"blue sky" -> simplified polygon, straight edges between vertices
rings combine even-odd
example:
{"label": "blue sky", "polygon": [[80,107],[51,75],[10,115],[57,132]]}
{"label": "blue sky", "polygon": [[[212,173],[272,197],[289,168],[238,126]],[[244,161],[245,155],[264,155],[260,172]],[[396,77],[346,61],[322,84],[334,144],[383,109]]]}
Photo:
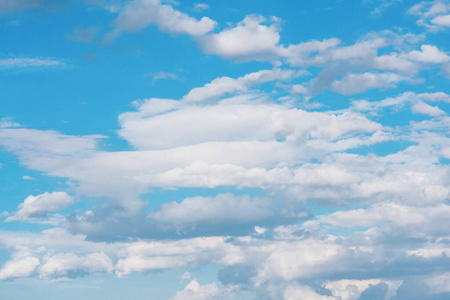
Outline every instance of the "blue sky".
{"label": "blue sky", "polygon": [[426,1],[381,0],[297,1],[205,1],[113,0],[0,0],[0,299],[210,299],[267,300],[448,299],[450,295],[450,137],[450,89],[450,2],[444,0]]}

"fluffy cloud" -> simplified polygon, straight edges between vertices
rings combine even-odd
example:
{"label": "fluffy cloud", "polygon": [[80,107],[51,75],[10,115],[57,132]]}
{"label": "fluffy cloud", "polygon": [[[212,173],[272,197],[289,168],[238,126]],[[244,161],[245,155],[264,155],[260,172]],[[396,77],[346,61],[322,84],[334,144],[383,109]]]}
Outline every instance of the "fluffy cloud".
{"label": "fluffy cloud", "polygon": [[46,193],[35,196],[31,195],[24,200],[24,202],[19,205],[19,210],[13,215],[9,217],[5,220],[6,222],[13,221],[27,221],[48,216],[51,213],[56,211],[61,210],[75,203],[75,199],[71,196],[64,192],[55,192],[51,193]]}
{"label": "fluffy cloud", "polygon": [[38,270],[39,277],[44,278],[59,278],[79,276],[85,274],[105,273],[113,271],[113,264],[111,259],[104,253],[90,253],[85,255],[79,256],[73,253],[60,253],[44,258],[41,265]]}
{"label": "fluffy cloud", "polygon": [[336,80],[332,82],[331,86],[332,90],[345,95],[350,95],[364,92],[367,90],[377,88],[392,88],[397,86],[395,84],[403,81],[407,81],[409,78],[392,73],[371,73],[367,72],[362,74],[348,74],[344,76],[341,80]]}
{"label": "fluffy cloud", "polygon": [[[334,226],[353,227],[363,226],[368,227],[379,225],[387,223],[391,226],[401,227],[403,231],[408,231],[410,236],[425,237],[445,235],[448,231],[445,226],[441,225],[447,223],[450,215],[450,207],[444,204],[420,208],[392,203],[388,203],[371,206],[370,208],[336,212],[330,215],[321,217],[320,221]],[[431,218],[435,222],[428,222]]]}
{"label": "fluffy cloud", "polygon": [[450,11],[450,6],[446,1],[438,0],[428,2],[424,1],[417,4],[410,8],[408,12],[411,14],[419,16],[419,20],[417,22],[418,25],[424,26],[431,30],[435,30],[440,29],[441,26],[449,26],[447,21],[448,17],[447,13]]}
{"label": "fluffy cloud", "polygon": [[211,33],[198,39],[199,45],[206,53],[218,55],[222,57],[239,61],[260,60],[276,60],[279,50],[279,26],[276,21],[269,25],[261,24],[267,21],[263,16],[249,15],[234,27],[228,28],[218,33]]}
{"label": "fluffy cloud", "polygon": [[124,257],[117,262],[116,269],[117,276],[122,276],[136,272],[148,272],[154,270],[162,270],[172,268],[181,268],[191,266],[195,266],[201,263],[224,265],[229,265],[242,262],[243,258],[239,248],[227,242],[227,239],[223,237],[210,237],[206,238],[202,238],[186,239],[178,241],[160,242],[138,242],[130,244],[123,252]]}
{"label": "fluffy cloud", "polygon": [[213,30],[217,23],[209,18],[203,17],[200,21],[172,8],[172,6],[165,4],[161,4],[160,0],[134,0],[127,4],[120,13],[115,22],[115,26],[119,29],[129,31],[137,31],[142,29],[153,23],[157,25],[160,30],[172,33],[185,33],[194,36],[201,36]]}
{"label": "fluffy cloud", "polygon": [[41,263],[38,258],[32,256],[20,257],[20,256],[6,262],[0,269],[0,281],[7,280],[12,280],[18,278],[27,277],[31,275],[35,271],[36,267]]}
{"label": "fluffy cloud", "polygon": [[298,284],[292,284],[287,287],[283,295],[283,299],[288,300],[304,299],[307,300],[336,300],[336,298],[334,297],[329,296],[321,295],[317,293],[311,288],[307,286],[302,286]]}
{"label": "fluffy cloud", "polygon": [[221,77],[216,79],[202,87],[192,89],[189,93],[182,98],[182,101],[193,103],[199,103],[213,100],[217,100],[227,94],[230,94],[238,92],[245,92],[253,86],[268,82],[288,80],[303,74],[306,72],[296,72],[292,70],[272,69],[274,70],[263,70],[245,75],[245,76],[235,79],[227,77]]}
{"label": "fluffy cloud", "polygon": [[[159,209],[149,215],[150,218],[163,222],[167,220],[177,223],[184,223],[205,222],[212,223],[237,222],[245,222],[263,219],[275,214],[275,208],[269,199],[255,198],[253,199],[249,196],[235,196],[231,194],[223,194],[215,197],[197,197],[184,199],[181,203],[173,202],[167,202],[161,205]],[[251,214],[247,213],[251,210]]]}
{"label": "fluffy cloud", "polygon": [[169,300],[191,300],[228,299],[232,294],[232,288],[224,289],[220,290],[215,283],[213,283],[202,285],[196,280],[192,280],[184,289],[176,293],[176,295]]}

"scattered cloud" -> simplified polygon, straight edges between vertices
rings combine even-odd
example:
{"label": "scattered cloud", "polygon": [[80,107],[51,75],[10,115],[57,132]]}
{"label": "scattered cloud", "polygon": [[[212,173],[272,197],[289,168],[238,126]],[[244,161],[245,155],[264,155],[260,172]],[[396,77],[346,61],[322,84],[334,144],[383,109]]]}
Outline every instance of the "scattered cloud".
{"label": "scattered cloud", "polygon": [[160,30],[176,34],[184,33],[194,36],[201,36],[213,30],[218,23],[208,17],[204,17],[198,20],[186,14],[176,10],[167,4],[163,4],[158,0],[135,0],[128,3],[120,12],[114,23],[118,29],[128,31],[138,31],[145,28],[152,23],[157,25]]}
{"label": "scattered cloud", "polygon": [[46,193],[35,196],[31,195],[24,200],[24,202],[19,205],[19,210],[15,214],[10,216],[6,218],[5,222],[16,221],[27,221],[48,216],[48,214],[65,208],[75,203],[75,199],[71,196],[64,192],[54,192],[52,193]]}
{"label": "scattered cloud", "polygon": [[64,63],[58,60],[51,58],[9,58],[5,59],[0,59],[0,69],[28,68],[49,67],[57,67],[64,66]]}

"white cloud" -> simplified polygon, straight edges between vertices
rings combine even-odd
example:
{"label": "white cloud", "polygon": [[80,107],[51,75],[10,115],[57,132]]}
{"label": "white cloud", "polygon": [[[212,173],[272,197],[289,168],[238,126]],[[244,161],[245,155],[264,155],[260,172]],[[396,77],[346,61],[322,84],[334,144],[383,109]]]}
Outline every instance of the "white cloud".
{"label": "white cloud", "polygon": [[26,68],[47,67],[53,67],[62,66],[65,64],[60,61],[52,58],[10,58],[6,59],[0,59],[0,68],[6,69],[15,68]]}
{"label": "white cloud", "polygon": [[378,279],[358,280],[353,280],[343,279],[345,280],[333,281],[328,281],[323,284],[324,287],[332,292],[332,295],[342,300],[356,300],[360,298],[361,294],[371,286],[379,285],[382,282],[388,284],[388,291],[385,297],[387,299],[395,295],[398,288],[402,283],[402,281],[386,281]]}
{"label": "white cloud", "polygon": [[82,136],[72,136],[64,135],[54,131],[43,131],[23,128],[13,129],[0,129],[0,144],[13,151],[33,151],[43,153],[50,153],[60,155],[66,155],[85,154],[97,148],[97,142],[96,140],[105,137],[100,135]]}
{"label": "white cloud", "polygon": [[376,113],[385,108],[390,108],[396,111],[400,110],[406,105],[410,105],[412,112],[416,113],[427,114],[431,116],[438,116],[445,113],[438,108],[427,104],[427,102],[441,102],[450,103],[450,95],[442,92],[430,93],[422,93],[418,94],[411,92],[406,92],[395,97],[391,97],[378,101],[371,102],[364,100],[356,100],[352,102],[352,109],[359,111],[364,111],[374,113]]}
{"label": "white cloud", "polygon": [[213,283],[202,285],[196,280],[192,280],[184,289],[176,293],[177,294],[173,297],[169,300],[202,300],[225,299],[227,293],[220,290],[215,283]]}
{"label": "white cloud", "polygon": [[34,272],[36,268],[40,263],[39,259],[35,257],[31,256],[27,256],[23,257],[20,256],[6,262],[0,269],[0,281],[5,280],[12,280],[17,278],[28,277]]}
{"label": "white cloud", "polygon": [[152,75],[153,79],[153,81],[164,79],[170,79],[174,80],[178,79],[178,76],[175,74],[168,72],[160,72]]}
{"label": "white cloud", "polygon": [[405,53],[405,57],[413,61],[415,61],[425,63],[444,63],[449,61],[450,57],[444,52],[440,50],[435,46],[431,45],[422,45],[421,47],[421,51],[414,50],[406,54]]}
{"label": "white cloud", "polygon": [[[168,202],[164,203],[154,212],[150,213],[149,218],[163,222],[186,223],[207,222],[213,224],[235,222],[239,223],[264,219],[269,217],[277,213],[275,205],[268,199],[257,197],[253,198],[247,195],[239,196],[235,196],[231,194],[220,194],[214,197],[201,197],[185,198],[181,203],[173,202]],[[249,214],[250,210],[253,213]]]}
{"label": "white cloud", "polygon": [[437,117],[443,115],[447,114],[446,113],[437,107],[429,105],[423,102],[419,101],[412,106],[412,111],[413,113],[424,114],[429,115],[433,117]]}
{"label": "white cloud", "polygon": [[35,196],[31,195],[25,199],[23,203],[19,204],[19,209],[14,215],[10,216],[5,220],[6,222],[13,221],[25,221],[32,220],[38,218],[42,218],[47,216],[51,213],[65,208],[75,203],[75,199],[71,196],[64,192],[55,192],[51,193],[46,193]]}
{"label": "white cloud", "polygon": [[209,8],[209,5],[204,3],[196,3],[194,6],[194,10],[195,10],[199,11],[204,10]]}
{"label": "white cloud", "polygon": [[229,265],[239,263],[243,261],[243,257],[238,247],[226,242],[226,238],[222,237],[206,237],[204,238],[184,239],[179,241],[157,242],[138,242],[128,245],[124,252],[125,256],[117,262],[116,269],[116,275],[121,276],[137,272],[146,272],[154,270],[162,270],[172,268],[182,268],[197,265],[201,263],[224,265]]}
{"label": "white cloud", "polygon": [[364,92],[370,89],[379,88],[392,88],[396,87],[395,83],[396,84],[403,81],[408,81],[410,78],[393,73],[373,73],[368,72],[361,74],[346,74],[341,80],[337,80],[333,81],[331,85],[331,89],[336,92],[340,93],[344,95],[350,95]]}
{"label": "white cloud", "polygon": [[278,43],[280,38],[279,31],[279,24],[275,22],[268,26],[261,24],[267,21],[263,16],[250,15],[246,17],[234,27],[228,28],[218,33],[211,33],[198,39],[199,45],[206,53],[218,55],[222,57],[239,61],[262,60],[262,61],[271,60],[277,60],[279,49]]}
{"label": "white cloud", "polygon": [[184,33],[194,36],[202,36],[214,29],[217,24],[216,22],[207,17],[204,17],[199,20],[191,17],[186,14],[176,10],[167,4],[163,4],[158,0],[135,0],[130,2],[121,10],[119,15],[115,22],[115,26],[119,29],[129,31],[137,31],[145,28],[152,23],[156,24],[160,30],[175,34]]}
{"label": "white cloud", "polygon": [[443,0],[436,0],[434,1],[423,1],[415,5],[408,10],[409,13],[415,15],[419,16],[419,20],[417,22],[418,25],[426,27],[431,30],[435,30],[440,29],[440,26],[446,26],[446,15],[450,10],[450,6],[447,1]]}
{"label": "white cloud", "polygon": [[[356,227],[360,226],[369,227],[388,223],[403,228],[409,232],[411,236],[425,236],[445,234],[449,230],[440,226],[446,222],[450,216],[450,207],[444,204],[436,205],[438,206],[420,207],[409,206],[393,203],[384,203],[382,204],[376,204],[366,209],[359,209],[347,211],[339,211],[319,218],[321,222],[330,224],[334,226],[351,227]],[[428,221],[433,219],[433,223]]]}
{"label": "white cloud", "polygon": [[286,289],[283,296],[285,300],[295,300],[299,299],[310,300],[336,300],[339,299],[331,296],[327,296],[316,293],[313,289],[307,286],[303,286],[298,284],[290,284]]}
{"label": "white cloud", "polygon": [[39,277],[44,278],[56,278],[73,277],[79,274],[85,272],[89,274],[102,273],[107,273],[112,272],[113,268],[112,260],[104,253],[90,253],[82,256],[78,256],[73,253],[60,253],[44,258],[38,269]]}
{"label": "white cloud", "polygon": [[450,292],[450,273],[447,272],[424,280],[424,281],[430,287],[434,294],[435,293]]}
{"label": "white cloud", "polygon": [[302,71],[296,71],[291,70],[273,69],[271,70],[263,70],[256,72],[250,73],[236,79],[225,77],[216,78],[211,82],[202,87],[195,88],[182,98],[182,101],[197,103],[205,102],[213,100],[217,100],[227,94],[246,91],[253,86],[273,81],[285,81],[300,76],[306,73]]}
{"label": "white cloud", "polygon": [[448,27],[450,27],[450,15],[440,15],[442,16],[438,16],[432,19],[431,22],[432,23],[436,25]]}
{"label": "white cloud", "polygon": [[5,117],[0,119],[0,129],[7,128],[11,128],[18,127],[22,126],[20,124],[13,121],[12,118]]}

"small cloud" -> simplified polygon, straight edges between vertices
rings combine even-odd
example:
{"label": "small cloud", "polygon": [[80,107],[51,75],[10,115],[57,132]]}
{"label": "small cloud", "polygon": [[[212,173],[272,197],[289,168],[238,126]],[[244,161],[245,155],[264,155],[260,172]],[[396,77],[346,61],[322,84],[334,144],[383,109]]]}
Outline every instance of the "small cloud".
{"label": "small cloud", "polygon": [[90,27],[84,29],[78,28],[74,28],[71,34],[67,35],[67,38],[73,40],[89,43],[93,41],[100,30],[96,27]]}
{"label": "small cloud", "polygon": [[[95,61],[95,60],[97,57],[97,53],[93,52],[90,52],[86,53],[83,57],[85,60],[90,62]],[[64,123],[67,123],[67,121],[64,121]]]}
{"label": "small cloud", "polygon": [[208,4],[200,3],[196,3],[194,6],[194,10],[199,11],[207,9],[209,9],[209,5]]}
{"label": "small cloud", "polygon": [[187,280],[191,280],[192,278],[192,274],[188,272],[186,272],[182,274],[180,278],[181,278],[182,281]]}
{"label": "small cloud", "polygon": [[22,179],[27,180],[37,180],[37,179],[26,175],[22,177]]}
{"label": "small cloud", "polygon": [[0,69],[24,68],[28,68],[49,67],[54,67],[63,66],[64,64],[62,62],[52,58],[8,58],[6,59],[0,59]]}
{"label": "small cloud", "polygon": [[267,230],[266,228],[258,227],[260,226],[255,226],[254,229],[256,233],[254,234],[257,235],[263,235]]}
{"label": "small cloud", "polygon": [[118,29],[115,29],[107,33],[103,36],[103,44],[109,44],[113,42],[116,39],[122,34],[122,31]]}
{"label": "small cloud", "polygon": [[7,117],[0,119],[0,129],[3,128],[7,128],[20,127],[21,125],[19,123],[13,122],[11,118]]}
{"label": "small cloud", "polygon": [[168,79],[177,80],[178,78],[179,77],[175,74],[167,72],[158,72],[160,73],[152,74],[147,74],[144,76],[152,76],[154,82],[155,81],[163,79]]}

